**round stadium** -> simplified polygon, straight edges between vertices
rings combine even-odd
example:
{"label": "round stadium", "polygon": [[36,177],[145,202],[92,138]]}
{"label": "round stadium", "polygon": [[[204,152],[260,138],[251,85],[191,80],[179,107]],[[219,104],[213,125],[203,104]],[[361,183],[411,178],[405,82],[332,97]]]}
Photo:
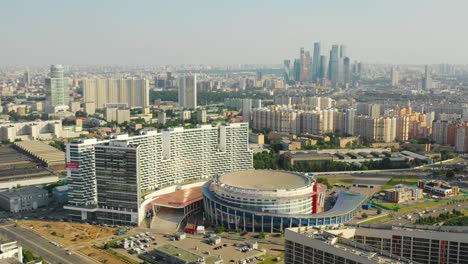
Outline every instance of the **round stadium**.
{"label": "round stadium", "polygon": [[227,226],[231,229],[249,231],[279,232],[288,227],[339,224],[351,219],[359,210],[366,197],[360,194],[342,191],[338,196],[332,209],[323,213],[327,186],[316,182],[312,174],[269,170],[246,170],[242,171],[232,172],[217,176],[203,186],[204,205],[206,217],[214,224]]}

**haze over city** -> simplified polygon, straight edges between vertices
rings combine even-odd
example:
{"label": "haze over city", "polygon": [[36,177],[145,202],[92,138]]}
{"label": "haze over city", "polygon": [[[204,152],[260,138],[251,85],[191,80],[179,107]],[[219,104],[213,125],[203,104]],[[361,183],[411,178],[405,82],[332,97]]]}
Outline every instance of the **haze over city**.
{"label": "haze over city", "polygon": [[0,11],[0,31],[2,42],[0,52],[0,64],[48,64],[52,63],[75,64],[276,64],[283,58],[295,57],[298,46],[310,48],[314,42],[319,41],[326,46],[341,42],[352,48],[349,53],[351,57],[367,63],[430,64],[445,62],[457,64],[468,63],[468,38],[463,30],[468,26],[467,10],[468,2],[461,0],[446,1],[430,0],[403,0],[381,1],[370,0],[302,1],[140,1],[47,1],[2,1]]}
{"label": "haze over city", "polygon": [[467,264],[468,254],[468,72],[467,1],[417,0],[282,0],[212,0],[160,1],[86,0],[0,1],[0,263],[19,264],[371,264]]}

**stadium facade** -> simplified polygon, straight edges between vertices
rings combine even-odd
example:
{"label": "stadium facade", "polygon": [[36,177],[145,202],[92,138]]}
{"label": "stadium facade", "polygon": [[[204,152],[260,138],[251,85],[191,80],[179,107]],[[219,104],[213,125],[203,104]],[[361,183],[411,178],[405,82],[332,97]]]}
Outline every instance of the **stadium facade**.
{"label": "stadium facade", "polygon": [[286,228],[300,226],[309,226],[330,225],[343,223],[349,220],[359,212],[362,204],[366,199],[366,195],[344,191],[340,192],[332,209],[323,213],[326,189],[324,185],[317,183],[310,174],[260,170],[247,170],[217,175],[213,180],[206,183],[203,187],[204,204],[205,214],[208,220],[217,225],[224,225],[231,229],[247,231],[280,232]]}

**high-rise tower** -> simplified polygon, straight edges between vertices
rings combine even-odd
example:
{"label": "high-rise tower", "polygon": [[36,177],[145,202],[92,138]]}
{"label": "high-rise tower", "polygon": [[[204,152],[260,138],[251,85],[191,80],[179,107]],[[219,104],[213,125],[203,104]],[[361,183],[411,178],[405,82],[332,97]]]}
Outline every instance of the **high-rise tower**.
{"label": "high-rise tower", "polygon": [[314,44],[313,58],[312,62],[311,81],[314,82],[319,78],[321,62],[320,63],[321,55],[321,43],[319,42],[317,42],[315,43]]}
{"label": "high-rise tower", "polygon": [[394,86],[394,87],[399,85],[399,72],[397,68],[393,67],[391,69],[391,85]]}
{"label": "high-rise tower", "polygon": [[425,67],[425,73],[423,77],[422,84],[423,91],[424,90],[428,90],[433,88],[432,85],[432,80],[429,66],[427,64]]}
{"label": "high-rise tower", "polygon": [[46,78],[45,82],[47,87],[50,94],[49,103],[52,108],[60,106],[68,106],[69,100],[69,94],[64,81],[64,70],[62,65],[52,65],[50,69],[50,78]]}
{"label": "high-rise tower", "polygon": [[328,72],[329,79],[332,83],[333,86],[335,86],[339,83],[340,79],[340,59],[339,46],[337,45],[333,45],[331,50],[330,53],[329,67]]}
{"label": "high-rise tower", "polygon": [[196,109],[197,107],[197,86],[196,75],[192,75],[190,76],[184,76],[179,78],[178,91],[178,99],[179,107],[182,108]]}
{"label": "high-rise tower", "polygon": [[283,73],[284,81],[286,84],[290,83],[291,79],[290,72],[291,74],[291,61],[289,60],[284,60],[283,67],[284,72]]}

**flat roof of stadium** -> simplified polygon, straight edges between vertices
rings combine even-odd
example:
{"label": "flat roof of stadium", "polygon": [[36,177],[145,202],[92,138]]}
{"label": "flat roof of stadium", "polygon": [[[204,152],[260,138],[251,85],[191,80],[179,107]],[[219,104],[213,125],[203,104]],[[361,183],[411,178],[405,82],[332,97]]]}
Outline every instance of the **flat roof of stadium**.
{"label": "flat roof of stadium", "polygon": [[232,172],[221,175],[218,180],[220,182],[234,187],[248,189],[255,189],[265,191],[283,189],[294,189],[303,187],[311,183],[309,178],[304,175],[280,171],[266,170],[243,170],[245,171]]}

